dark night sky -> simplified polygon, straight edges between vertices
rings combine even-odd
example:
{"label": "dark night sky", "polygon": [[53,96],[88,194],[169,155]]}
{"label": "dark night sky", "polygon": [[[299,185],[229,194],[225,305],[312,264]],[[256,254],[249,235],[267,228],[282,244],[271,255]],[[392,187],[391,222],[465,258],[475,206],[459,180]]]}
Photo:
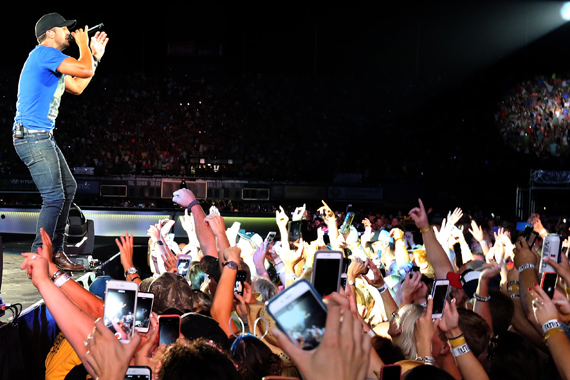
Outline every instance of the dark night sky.
{"label": "dark night sky", "polygon": [[[493,115],[493,106],[510,83],[507,79],[532,77],[536,74],[549,74],[555,70],[566,72],[570,56],[568,48],[568,26],[562,22],[557,10],[563,2],[535,1],[477,1],[405,2],[356,5],[334,0],[321,7],[310,3],[230,2],[166,2],[148,7],[137,3],[133,7],[89,5],[82,9],[69,2],[69,7],[35,6],[32,11],[22,5],[11,23],[3,23],[5,59],[1,61],[0,68],[18,74],[22,64],[35,43],[32,27],[42,14],[55,11],[70,19],[78,19],[78,25],[104,23],[111,40],[103,61],[105,69],[120,73],[133,71],[160,72],[169,60],[165,53],[168,42],[195,41],[199,44],[222,43],[225,55],[220,61],[227,73],[239,74],[245,72],[287,73],[308,75],[369,76],[373,78],[394,78],[443,76],[450,87],[433,89],[442,95],[418,112],[417,119],[425,121],[419,128],[431,130],[443,149],[451,145],[454,153],[469,163],[454,181],[470,195],[474,184],[468,178],[484,175],[507,184],[510,198],[514,192],[512,185],[528,174],[528,166],[516,165],[510,152],[503,152],[489,122]],[[429,120],[444,118],[444,124],[430,125]],[[436,164],[440,156],[432,158]],[[75,54],[72,47],[67,53]]]}

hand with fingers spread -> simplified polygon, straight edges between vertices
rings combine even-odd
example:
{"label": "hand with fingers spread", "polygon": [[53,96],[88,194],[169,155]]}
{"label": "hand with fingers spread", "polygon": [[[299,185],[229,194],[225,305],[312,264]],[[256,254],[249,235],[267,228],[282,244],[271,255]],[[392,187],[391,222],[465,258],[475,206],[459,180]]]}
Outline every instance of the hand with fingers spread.
{"label": "hand with fingers spread", "polygon": [[134,248],[133,239],[133,234],[129,235],[128,230],[124,235],[120,235],[120,237],[114,240],[120,251],[120,261],[125,271],[130,268],[134,267],[133,254],[133,246]]}
{"label": "hand with fingers spread", "polygon": [[87,340],[87,352],[86,356],[87,362],[92,368],[98,379],[111,380],[123,380],[130,363],[141,340],[139,335],[135,334],[129,343],[121,343],[115,336],[110,329],[105,326],[103,320],[99,319],[95,323],[95,327],[93,332]]}
{"label": "hand with fingers spread", "polygon": [[448,213],[448,220],[451,225],[455,225],[460,221],[463,216],[463,212],[462,212],[461,208],[457,208],[452,212],[454,213]]}
{"label": "hand with fingers spread", "polygon": [[305,380],[333,380],[362,379],[366,377],[370,361],[371,339],[368,335],[362,333],[362,326],[359,320],[347,306],[346,298],[337,293],[332,293],[329,297],[328,310],[324,335],[319,346],[311,351],[304,350],[291,342],[284,333],[276,329],[272,329],[272,333],[285,353],[293,360]]}
{"label": "hand with fingers spread", "polygon": [[475,220],[471,220],[471,228],[468,230],[476,241],[480,243],[484,240],[484,233],[482,227],[478,225],[476,221]]}

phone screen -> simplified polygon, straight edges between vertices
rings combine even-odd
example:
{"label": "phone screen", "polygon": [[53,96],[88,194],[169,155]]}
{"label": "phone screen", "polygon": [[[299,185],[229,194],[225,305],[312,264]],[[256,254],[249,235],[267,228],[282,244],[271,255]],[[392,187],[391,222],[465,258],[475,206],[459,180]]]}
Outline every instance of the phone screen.
{"label": "phone screen", "polygon": [[153,301],[154,299],[152,294],[146,295],[143,293],[138,293],[136,313],[135,320],[135,325],[136,329],[142,332],[147,332],[150,326],[150,318],[152,311]]}
{"label": "phone screen", "polygon": [[151,371],[149,367],[143,366],[130,366],[127,371],[124,379],[127,380],[151,380]]}
{"label": "phone screen", "polygon": [[442,315],[444,308],[448,291],[449,283],[438,283],[436,282],[434,287],[433,296],[433,304],[432,315]]}
{"label": "phone screen", "polygon": [[276,232],[269,232],[266,238],[266,247],[270,247],[276,235]]}
{"label": "phone screen", "polygon": [[189,258],[182,258],[178,260],[178,262],[177,269],[179,274],[182,276],[186,277],[189,271],[190,266],[190,262],[191,263]]}
{"label": "phone screen", "polygon": [[108,287],[106,292],[105,301],[104,321],[106,326],[113,332],[118,339],[123,340],[128,340],[132,336],[135,320],[135,308],[137,296],[137,291],[133,290],[110,288]]}
{"label": "phone screen", "polygon": [[292,341],[297,343],[303,350],[310,350],[318,346],[322,339],[325,329],[327,313],[315,295],[308,289],[297,298],[292,299],[290,303],[274,313],[273,317],[278,323],[280,327],[288,336]]}
{"label": "phone screen", "polygon": [[244,288],[244,283],[246,279],[246,272],[242,270],[238,270],[237,272],[236,279],[234,287],[234,293],[236,293],[242,296],[243,296]]}
{"label": "phone screen", "polygon": [[290,242],[294,242],[298,241],[301,237],[302,233],[301,234],[302,225],[302,221],[291,221],[289,224],[289,228],[288,233]]}
{"label": "phone screen", "polygon": [[318,293],[323,297],[324,297],[334,292],[339,292],[339,272],[343,263],[343,258],[339,257],[338,259],[332,258],[316,258],[314,268],[315,272],[313,275],[313,285]]}
{"label": "phone screen", "polygon": [[159,345],[164,344],[169,345],[176,342],[180,334],[180,316],[167,316],[163,315],[159,317]]}
{"label": "phone screen", "polygon": [[556,285],[558,277],[557,273],[553,272],[545,272],[547,273],[543,273],[541,285],[542,288],[549,297],[551,299],[553,298],[554,292],[556,288]]}

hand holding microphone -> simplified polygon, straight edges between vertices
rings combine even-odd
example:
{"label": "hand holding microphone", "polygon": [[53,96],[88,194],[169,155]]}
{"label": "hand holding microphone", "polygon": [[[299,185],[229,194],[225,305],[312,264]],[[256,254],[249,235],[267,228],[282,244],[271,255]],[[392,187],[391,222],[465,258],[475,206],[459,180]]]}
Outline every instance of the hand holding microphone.
{"label": "hand holding microphone", "polygon": [[[97,25],[88,29],[87,32],[88,35],[91,35],[100,30],[104,25],[105,24],[101,23]],[[68,40],[70,44],[71,43],[75,40],[75,39],[73,35],[71,33]]]}

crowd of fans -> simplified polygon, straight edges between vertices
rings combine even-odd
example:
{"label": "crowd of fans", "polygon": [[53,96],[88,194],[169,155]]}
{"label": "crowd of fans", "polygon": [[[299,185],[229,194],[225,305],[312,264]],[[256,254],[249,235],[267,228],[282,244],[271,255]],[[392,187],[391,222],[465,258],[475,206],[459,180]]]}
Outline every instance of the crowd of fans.
{"label": "crowd of fans", "polygon": [[[413,130],[396,124],[397,115],[429,99],[415,80],[405,85],[383,78],[375,78],[368,81],[351,78],[320,78],[285,75],[248,75],[222,79],[163,73],[159,75],[134,73],[118,75],[110,70],[98,74],[82,97],[66,97],[66,105],[60,109],[55,132],[56,139],[71,167],[94,167],[96,175],[200,175],[261,179],[314,180],[314,173],[318,170],[322,180],[330,180],[338,173],[357,173],[365,177],[387,177],[417,176],[421,171],[421,160],[417,158],[424,148],[418,139],[409,139]],[[0,86],[4,95],[0,100],[0,118],[5,126],[6,139],[0,139],[0,173],[15,175],[24,170],[11,144],[10,127],[14,118],[18,74],[1,72]],[[390,140],[398,137],[408,141],[408,153],[385,144],[382,160],[377,153],[377,144],[380,139]],[[366,140],[357,130],[366,131]],[[398,167],[389,163],[400,161]]]}
{"label": "crowd of fans", "polygon": [[[116,239],[125,276],[119,280],[138,284],[139,291],[155,294],[149,333],[136,333],[128,344],[119,342],[104,322],[105,294],[93,286],[110,278],[101,275],[88,290],[58,270],[51,261],[50,240],[44,231],[44,248],[37,254],[25,253],[22,265],[41,294],[61,333],[45,363],[60,363],[60,373],[79,367],[98,380],[123,380],[129,365],[150,366],[154,379],[260,379],[281,376],[303,379],[370,379],[395,366],[405,379],[545,379],[568,378],[570,368],[566,356],[570,349],[570,303],[569,299],[570,267],[566,253],[569,241],[567,223],[534,215],[524,223],[538,239],[530,247],[517,222],[463,214],[461,207],[449,212],[443,219],[435,218],[420,200],[406,215],[362,215],[345,225],[345,211],[333,211],[326,203],[314,212],[300,206],[290,213],[281,208],[276,211],[276,238],[271,244],[245,226],[227,226],[223,217],[213,209],[207,214],[188,188],[176,191],[172,200],[189,211],[178,221],[166,220],[148,227],[148,265],[139,265],[134,272],[133,237],[127,233]],[[348,260],[346,280],[339,289],[323,298],[327,311],[325,331],[314,329],[321,342],[313,350],[302,350],[274,322],[265,305],[301,280],[311,281],[316,251],[340,251]],[[549,261],[559,277],[551,298],[540,285],[540,251],[549,233],[558,233],[563,243],[560,263]],[[181,332],[177,341],[169,345],[157,344],[157,317],[171,314],[181,315]],[[447,300],[440,317],[436,317],[431,294],[435,280],[447,279],[450,285]],[[187,241],[176,242],[168,236],[173,224],[180,222],[187,233]],[[301,238],[291,242],[288,226],[295,221],[305,221]],[[189,275],[179,275],[178,255],[191,255]],[[242,294],[235,293],[237,269],[246,271]],[[64,343],[71,346],[74,354],[58,361]],[[51,372],[45,379],[57,378]]]}
{"label": "crowd of fans", "polygon": [[568,142],[569,133],[570,85],[567,78],[553,75],[549,78],[541,76],[525,81],[508,93],[500,102],[495,116],[498,130],[507,145],[518,152],[539,157],[556,157],[567,158],[570,154]]}

